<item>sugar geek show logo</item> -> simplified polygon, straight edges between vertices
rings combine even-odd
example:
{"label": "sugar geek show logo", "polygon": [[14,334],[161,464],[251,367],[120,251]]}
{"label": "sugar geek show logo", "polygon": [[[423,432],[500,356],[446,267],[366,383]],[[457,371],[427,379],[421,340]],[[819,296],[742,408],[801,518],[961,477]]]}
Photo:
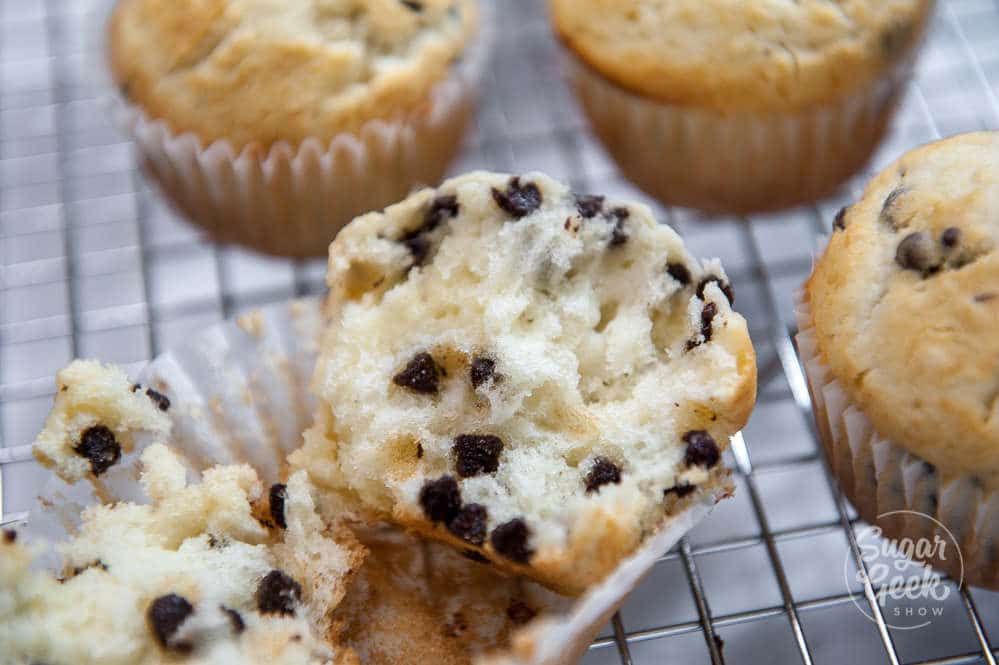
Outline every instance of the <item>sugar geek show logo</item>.
{"label": "sugar geek show logo", "polygon": [[[963,559],[958,542],[952,533],[941,523],[929,515],[914,511],[902,510],[884,513],[878,516],[877,523],[887,519],[904,520],[911,525],[927,527],[911,531],[934,534],[929,537],[891,539],[885,538],[882,529],[874,524],[856,533],[860,556],[867,570],[878,607],[888,627],[899,630],[915,630],[927,626],[943,615],[947,601],[963,581]],[[943,582],[942,574],[920,560],[956,561],[960,574],[955,585]],[[848,590],[853,590],[857,583],[863,584],[863,574],[852,565],[853,557],[848,553],[844,563],[844,577]],[[864,595],[860,594],[852,597],[854,605],[868,618],[874,621],[874,614]]]}

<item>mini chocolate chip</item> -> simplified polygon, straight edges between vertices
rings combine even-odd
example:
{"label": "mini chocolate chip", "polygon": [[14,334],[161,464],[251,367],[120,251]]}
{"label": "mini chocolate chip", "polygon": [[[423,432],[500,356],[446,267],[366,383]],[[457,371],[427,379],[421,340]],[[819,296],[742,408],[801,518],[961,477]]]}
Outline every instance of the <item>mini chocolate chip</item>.
{"label": "mini chocolate chip", "polygon": [[953,248],[957,246],[961,238],[961,230],[956,227],[950,227],[945,229],[941,235],[941,243],[948,248]]}
{"label": "mini chocolate chip", "polygon": [[275,524],[283,529],[287,529],[287,525],[285,513],[285,505],[287,497],[287,488],[285,484],[275,484],[271,486],[269,493],[269,508],[270,514]]}
{"label": "mini chocolate chip", "polygon": [[185,598],[172,593],[158,598],[152,602],[147,611],[147,618],[154,634],[160,645],[165,648],[185,653],[191,651],[192,645],[185,643],[173,643],[172,639],[182,624],[194,611],[193,607]]}
{"label": "mini chocolate chip", "polygon": [[472,503],[464,506],[455,518],[448,523],[447,528],[453,534],[474,545],[482,545],[486,538],[488,514],[486,507],[480,504]]}
{"label": "mini chocolate chip", "polygon": [[683,440],[687,445],[685,455],[685,463],[689,466],[704,466],[708,468],[714,467],[720,461],[720,452],[714,438],[705,430],[692,430],[683,435]]}
{"label": "mini chocolate chip", "polygon": [[76,577],[84,572],[93,568],[98,568],[103,571],[107,572],[108,567],[104,562],[98,559],[83,566],[77,566],[72,569],[72,577]]}
{"label": "mini chocolate chip", "polygon": [[416,455],[418,459],[422,459],[422,458],[424,454],[424,450],[422,444],[423,443],[419,443],[418,442],[417,447]]}
{"label": "mini chocolate chip", "polygon": [[482,356],[478,356],[472,359],[470,370],[470,379],[473,387],[477,389],[494,378],[496,364],[494,360]]}
{"label": "mini chocolate chip", "polygon": [[499,207],[516,219],[521,219],[538,209],[542,202],[542,196],[540,191],[534,183],[527,182],[522,184],[519,177],[512,177],[509,182],[505,193],[493,187],[492,192],[493,198]]}
{"label": "mini chocolate chip", "polygon": [[503,449],[503,442],[499,437],[492,435],[463,434],[455,437],[453,449],[457,472],[460,477],[466,478],[478,475],[482,473],[494,473],[498,469],[499,457]]}
{"label": "mini chocolate chip", "polygon": [[880,222],[889,226],[896,230],[897,224],[895,217],[895,208],[899,200],[908,190],[905,186],[900,186],[890,192],[883,203],[879,216]]}
{"label": "mini chocolate chip", "polygon": [[142,388],[141,384],[135,383],[137,384],[133,384],[131,388],[131,392],[136,392]]}
{"label": "mini chocolate chip", "polygon": [[699,283],[696,290],[697,297],[704,300],[704,292],[708,284],[713,282],[717,284],[730,303],[733,304],[735,299],[734,291],[728,282],[715,275],[710,275],[703,278]]}
{"label": "mini chocolate chip", "polygon": [[436,394],[439,386],[439,380],[443,372],[431,355],[425,351],[416,355],[407,365],[404,369],[393,377],[393,382],[398,386],[408,388],[418,393],[425,394]]}
{"label": "mini chocolate chip", "polygon": [[507,617],[516,625],[522,625],[527,623],[537,616],[537,612],[521,600],[512,600],[507,610]]}
{"label": "mini chocolate chip", "polygon": [[245,628],[245,623],[241,615],[237,611],[220,604],[220,610],[225,614],[229,621],[233,632],[238,635],[244,632]]}
{"label": "mini chocolate chip", "polygon": [[299,583],[282,571],[278,570],[272,570],[263,578],[258,586],[255,597],[258,608],[262,613],[271,614],[294,615],[296,608],[301,601],[302,590]]}
{"label": "mini chocolate chip", "polygon": [[17,532],[12,529],[4,529],[2,533],[4,543],[9,544],[14,544],[17,540],[18,536]]}
{"label": "mini chocolate chip", "polygon": [[146,394],[158,407],[162,411],[166,412],[170,408],[171,402],[165,395],[151,388],[146,390]]}
{"label": "mini chocolate chip", "polygon": [[663,494],[668,495],[672,494],[679,498],[683,498],[691,494],[696,491],[697,487],[696,485],[688,484],[682,484],[665,489]]}
{"label": "mini chocolate chip", "polygon": [[845,221],[845,217],[849,207],[844,206],[839,210],[835,216],[833,223],[833,229],[843,231],[846,229]]}
{"label": "mini chocolate chip", "polygon": [[423,224],[419,227],[408,232],[400,238],[399,242],[406,246],[413,258],[413,266],[420,266],[424,265],[431,249],[431,241],[427,236],[439,227],[446,219],[456,217],[459,213],[460,207],[455,195],[443,195],[435,198],[425,213]]}
{"label": "mini chocolate chip", "polygon": [[619,484],[621,480],[621,470],[619,466],[606,457],[600,456],[594,459],[593,465],[585,477],[586,489],[587,494],[598,490],[602,486],[608,484]]}
{"label": "mini chocolate chip", "polygon": [[609,244],[612,247],[620,246],[626,243],[630,236],[625,229],[625,222],[630,216],[630,212],[627,208],[620,207],[612,209],[610,214],[615,220],[615,225],[612,231],[611,238]]}
{"label": "mini chocolate chip", "polygon": [[939,269],[933,244],[928,234],[924,232],[913,232],[906,236],[898,245],[895,258],[896,263],[903,269],[920,272],[925,277]]}
{"label": "mini chocolate chip", "polygon": [[490,543],[495,551],[506,558],[517,563],[526,564],[534,553],[528,546],[529,530],[525,521],[520,518],[515,518],[496,527],[490,537]]}
{"label": "mini chocolate chip", "polygon": [[423,8],[423,3],[415,0],[400,0],[401,4],[402,4],[409,9],[415,12],[422,12]]}
{"label": "mini chocolate chip", "polygon": [[667,265],[667,273],[681,284],[681,285],[686,286],[690,284],[692,280],[692,276],[688,267],[684,263],[672,262]]}
{"label": "mini chocolate chip", "polygon": [[488,564],[490,563],[489,559],[484,556],[479,552],[471,549],[467,549],[462,552],[462,556],[477,563]]}
{"label": "mini chocolate chip", "polygon": [[974,301],[978,303],[984,303],[989,302],[996,299],[999,295],[999,294],[991,292],[987,293],[978,294],[974,296]]}
{"label": "mini chocolate chip", "polygon": [[711,340],[713,333],[712,323],[718,312],[717,304],[708,302],[702,310],[701,319],[701,329],[700,331],[702,339],[692,339],[687,342],[686,350],[689,351],[698,346]]}
{"label": "mini chocolate chip", "polygon": [[122,452],[114,434],[110,429],[102,425],[95,425],[84,431],[80,443],[73,449],[77,454],[89,460],[91,469],[95,476],[100,476],[120,461]]}
{"label": "mini chocolate chip", "polygon": [[424,513],[431,521],[436,523],[441,522],[448,523],[457,516],[461,508],[461,497],[459,487],[456,478],[446,475],[432,481],[426,481],[420,491],[419,500]]}
{"label": "mini chocolate chip", "polygon": [[576,208],[582,218],[589,219],[593,218],[603,212],[605,197],[597,195],[576,195]]}

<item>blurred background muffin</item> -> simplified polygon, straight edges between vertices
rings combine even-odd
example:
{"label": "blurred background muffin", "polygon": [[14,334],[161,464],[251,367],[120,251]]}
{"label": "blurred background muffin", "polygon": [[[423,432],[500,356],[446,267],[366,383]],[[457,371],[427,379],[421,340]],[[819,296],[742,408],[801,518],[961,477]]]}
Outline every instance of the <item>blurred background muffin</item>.
{"label": "blurred background muffin", "polygon": [[774,209],[823,197],[865,164],[884,133],[906,83],[933,5],[932,0],[846,0],[834,3],[816,0],[748,2],[737,0],[550,0],[550,12],[556,33],[569,52],[574,89],[597,135],[628,177],[662,202],[717,212],[749,212]]}
{"label": "blurred background muffin", "polygon": [[243,243],[261,251],[292,256],[321,255],[339,228],[356,215],[399,199],[419,184],[438,182],[456,153],[473,109],[475,83],[486,58],[481,48],[468,52],[478,25],[477,2],[470,0],[119,0],[110,19],[107,52],[114,81],[125,100],[122,119],[139,144],[145,168],[176,206],[220,241]]}
{"label": "blurred background muffin", "polygon": [[[930,516],[953,533],[963,555],[963,577],[969,584],[999,589],[999,389],[996,377],[999,355],[999,256],[999,131],[957,136],[910,152],[872,181],[860,201],[838,216],[830,242],[805,286],[799,314],[799,344],[812,393],[818,429],[838,481],[864,520],[881,527],[888,538],[932,539],[938,533]],[[954,552],[930,562],[960,581],[962,561]]]}

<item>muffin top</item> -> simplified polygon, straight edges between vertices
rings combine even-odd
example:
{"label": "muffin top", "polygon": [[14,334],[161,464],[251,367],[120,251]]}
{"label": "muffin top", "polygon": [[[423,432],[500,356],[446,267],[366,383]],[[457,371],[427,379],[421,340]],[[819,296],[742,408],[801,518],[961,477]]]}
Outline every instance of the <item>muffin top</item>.
{"label": "muffin top", "polygon": [[476,24],[476,0],[120,0],[109,25],[109,54],[113,76],[123,93],[153,118],[164,120],[175,132],[192,132],[205,143],[225,138],[238,148],[254,143],[267,146],[283,139],[294,146],[311,136],[327,141],[342,132],[357,132],[367,121],[392,117],[424,106],[432,86],[446,77]]}
{"label": "muffin top", "polygon": [[665,102],[714,108],[759,111],[791,110],[827,102],[871,84],[888,67],[906,55],[919,40],[932,5],[931,0],[795,0],[577,0],[550,0],[551,13],[558,37],[586,63],[613,82],[633,92]]}
{"label": "muffin top", "polygon": [[853,402],[863,410],[880,434],[950,474],[972,473],[992,482],[999,476],[999,254],[999,132],[962,135],[914,150],[871,181],[862,199],[839,217],[827,249],[805,287],[811,305],[819,351]]}

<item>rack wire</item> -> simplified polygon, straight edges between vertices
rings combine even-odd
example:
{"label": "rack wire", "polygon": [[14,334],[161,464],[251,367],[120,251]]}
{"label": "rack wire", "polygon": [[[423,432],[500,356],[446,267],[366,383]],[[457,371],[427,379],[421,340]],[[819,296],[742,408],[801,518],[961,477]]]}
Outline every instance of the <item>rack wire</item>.
{"label": "rack wire", "polygon": [[[868,169],[829,200],[775,215],[711,219],[654,204],[623,179],[590,134],[562,78],[559,55],[538,0],[503,0],[497,11],[499,41],[475,128],[453,172],[482,168],[511,171],[543,170],[577,189],[644,200],[682,233],[695,255],[721,256],[730,274],[760,356],[760,401],[752,420],[728,454],[739,492],[662,559],[586,654],[585,665],[677,663],[914,663],[936,665],[996,662],[999,631],[999,593],[956,588],[942,617],[920,632],[891,629],[859,558],[856,532],[862,525],[828,473],[817,443],[803,376],[794,348],[793,292],[808,274],[816,238],[828,233],[834,211],[856,197],[866,177],[911,147],[956,132],[999,127],[999,0],[946,0],[941,3],[915,80],[889,136]],[[266,303],[322,291],[323,261],[288,262],[211,244],[167,208],[138,172],[133,147],[107,123],[92,74],[94,58],[87,53],[92,3],[79,0],[0,0],[0,520],[20,520],[46,475],[30,458],[29,445],[51,403],[54,372],[75,356],[98,357],[137,371],[147,360],[192,333],[228,316]],[[866,608],[876,621],[868,621],[854,604]]]}

